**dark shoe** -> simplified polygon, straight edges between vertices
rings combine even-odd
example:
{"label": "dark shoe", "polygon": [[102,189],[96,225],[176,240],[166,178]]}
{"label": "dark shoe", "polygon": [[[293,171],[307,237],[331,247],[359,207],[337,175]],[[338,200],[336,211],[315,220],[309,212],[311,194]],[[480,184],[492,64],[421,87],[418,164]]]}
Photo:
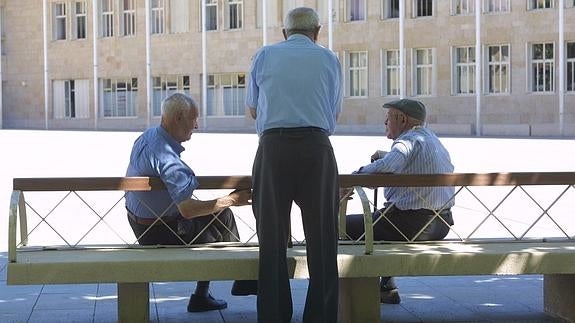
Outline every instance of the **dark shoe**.
{"label": "dark shoe", "polygon": [[257,295],[258,284],[258,280],[236,280],[233,284],[231,291],[231,294],[235,296],[240,296]]}
{"label": "dark shoe", "polygon": [[400,304],[401,301],[399,293],[397,288],[392,289],[380,291],[380,301],[381,303],[390,304]]}
{"label": "dark shoe", "polygon": [[210,293],[207,297],[200,296],[193,294],[190,297],[187,309],[188,312],[202,312],[215,310],[219,310],[227,308],[227,301],[215,299]]}

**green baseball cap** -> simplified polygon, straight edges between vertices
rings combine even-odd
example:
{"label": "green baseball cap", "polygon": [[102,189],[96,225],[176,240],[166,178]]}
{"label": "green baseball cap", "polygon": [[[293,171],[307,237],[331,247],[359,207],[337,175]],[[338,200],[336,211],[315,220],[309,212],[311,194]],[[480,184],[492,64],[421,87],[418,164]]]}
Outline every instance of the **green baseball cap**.
{"label": "green baseball cap", "polygon": [[421,121],[425,121],[426,115],[426,108],[422,102],[410,99],[401,99],[393,101],[384,104],[382,108],[394,108],[400,111],[413,118]]}

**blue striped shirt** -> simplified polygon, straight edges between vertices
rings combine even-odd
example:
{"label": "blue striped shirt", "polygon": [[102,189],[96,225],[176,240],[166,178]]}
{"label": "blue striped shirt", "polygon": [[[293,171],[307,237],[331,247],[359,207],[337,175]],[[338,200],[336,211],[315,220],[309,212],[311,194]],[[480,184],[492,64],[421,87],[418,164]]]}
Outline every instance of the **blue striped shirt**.
{"label": "blue striped shirt", "polygon": [[[426,128],[417,126],[401,134],[393,143],[389,152],[382,158],[361,168],[357,173],[385,173],[408,174],[425,174],[452,173],[454,169],[448,152],[434,133]],[[455,191],[454,187],[385,187],[384,194],[387,202],[393,202],[397,208],[404,210],[413,209],[437,209],[454,206],[453,200],[449,201]]]}
{"label": "blue striped shirt", "polygon": [[287,40],[261,48],[254,57],[247,87],[246,104],[249,108],[255,108],[257,116],[256,121],[256,132],[261,135],[265,130],[275,128],[308,127],[312,126],[324,129],[330,134],[334,133],[337,116],[341,111],[342,91],[342,81],[341,67],[339,61],[333,52],[315,43],[305,35],[293,34]]}
{"label": "blue striped shirt", "polygon": [[187,199],[191,198],[194,190],[200,185],[192,169],[180,158],[180,154],[184,151],[184,147],[170,136],[161,126],[148,128],[134,143],[130,157],[130,161],[127,169],[126,176],[149,176],[160,177],[167,190],[141,191],[126,191],[126,207],[138,217],[155,218],[154,216],[179,214],[177,205]]}

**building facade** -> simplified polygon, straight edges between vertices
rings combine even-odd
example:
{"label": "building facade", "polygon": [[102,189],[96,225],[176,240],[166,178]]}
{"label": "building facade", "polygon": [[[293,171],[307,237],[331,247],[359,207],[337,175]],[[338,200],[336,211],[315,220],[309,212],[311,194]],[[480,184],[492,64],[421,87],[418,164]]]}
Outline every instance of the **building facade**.
{"label": "building facade", "polygon": [[260,46],[282,40],[282,19],[289,9],[299,6],[316,7],[322,20],[319,42],[334,51],[340,59],[344,73],[345,99],[337,133],[382,133],[385,114],[381,107],[383,103],[401,97],[416,98],[428,106],[428,125],[440,134],[464,136],[575,136],[575,0],[81,0],[0,0],[1,55],[0,74],[0,127],[26,129],[62,129],[139,130],[159,122],[161,98],[176,91],[190,93],[202,106],[200,127],[206,131],[253,131],[253,121],[244,107],[245,86],[252,56]]}

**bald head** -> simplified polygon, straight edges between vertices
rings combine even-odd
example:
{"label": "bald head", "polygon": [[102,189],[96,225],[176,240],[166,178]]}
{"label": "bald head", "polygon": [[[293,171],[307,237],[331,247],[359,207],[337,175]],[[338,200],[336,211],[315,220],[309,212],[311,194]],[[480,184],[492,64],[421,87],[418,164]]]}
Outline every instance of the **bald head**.
{"label": "bald head", "polygon": [[199,115],[198,107],[195,101],[189,96],[182,93],[175,93],[165,98],[162,102],[162,114],[161,125],[176,141],[181,142],[189,140],[194,130],[198,128],[197,120]]}
{"label": "bald head", "polygon": [[303,34],[309,37],[314,41],[317,40],[317,35],[319,31],[320,27],[319,21],[319,17],[317,13],[314,9],[306,7],[299,7],[293,9],[289,11],[285,18],[284,24],[284,28],[283,32],[285,37],[286,38],[293,34]]}

